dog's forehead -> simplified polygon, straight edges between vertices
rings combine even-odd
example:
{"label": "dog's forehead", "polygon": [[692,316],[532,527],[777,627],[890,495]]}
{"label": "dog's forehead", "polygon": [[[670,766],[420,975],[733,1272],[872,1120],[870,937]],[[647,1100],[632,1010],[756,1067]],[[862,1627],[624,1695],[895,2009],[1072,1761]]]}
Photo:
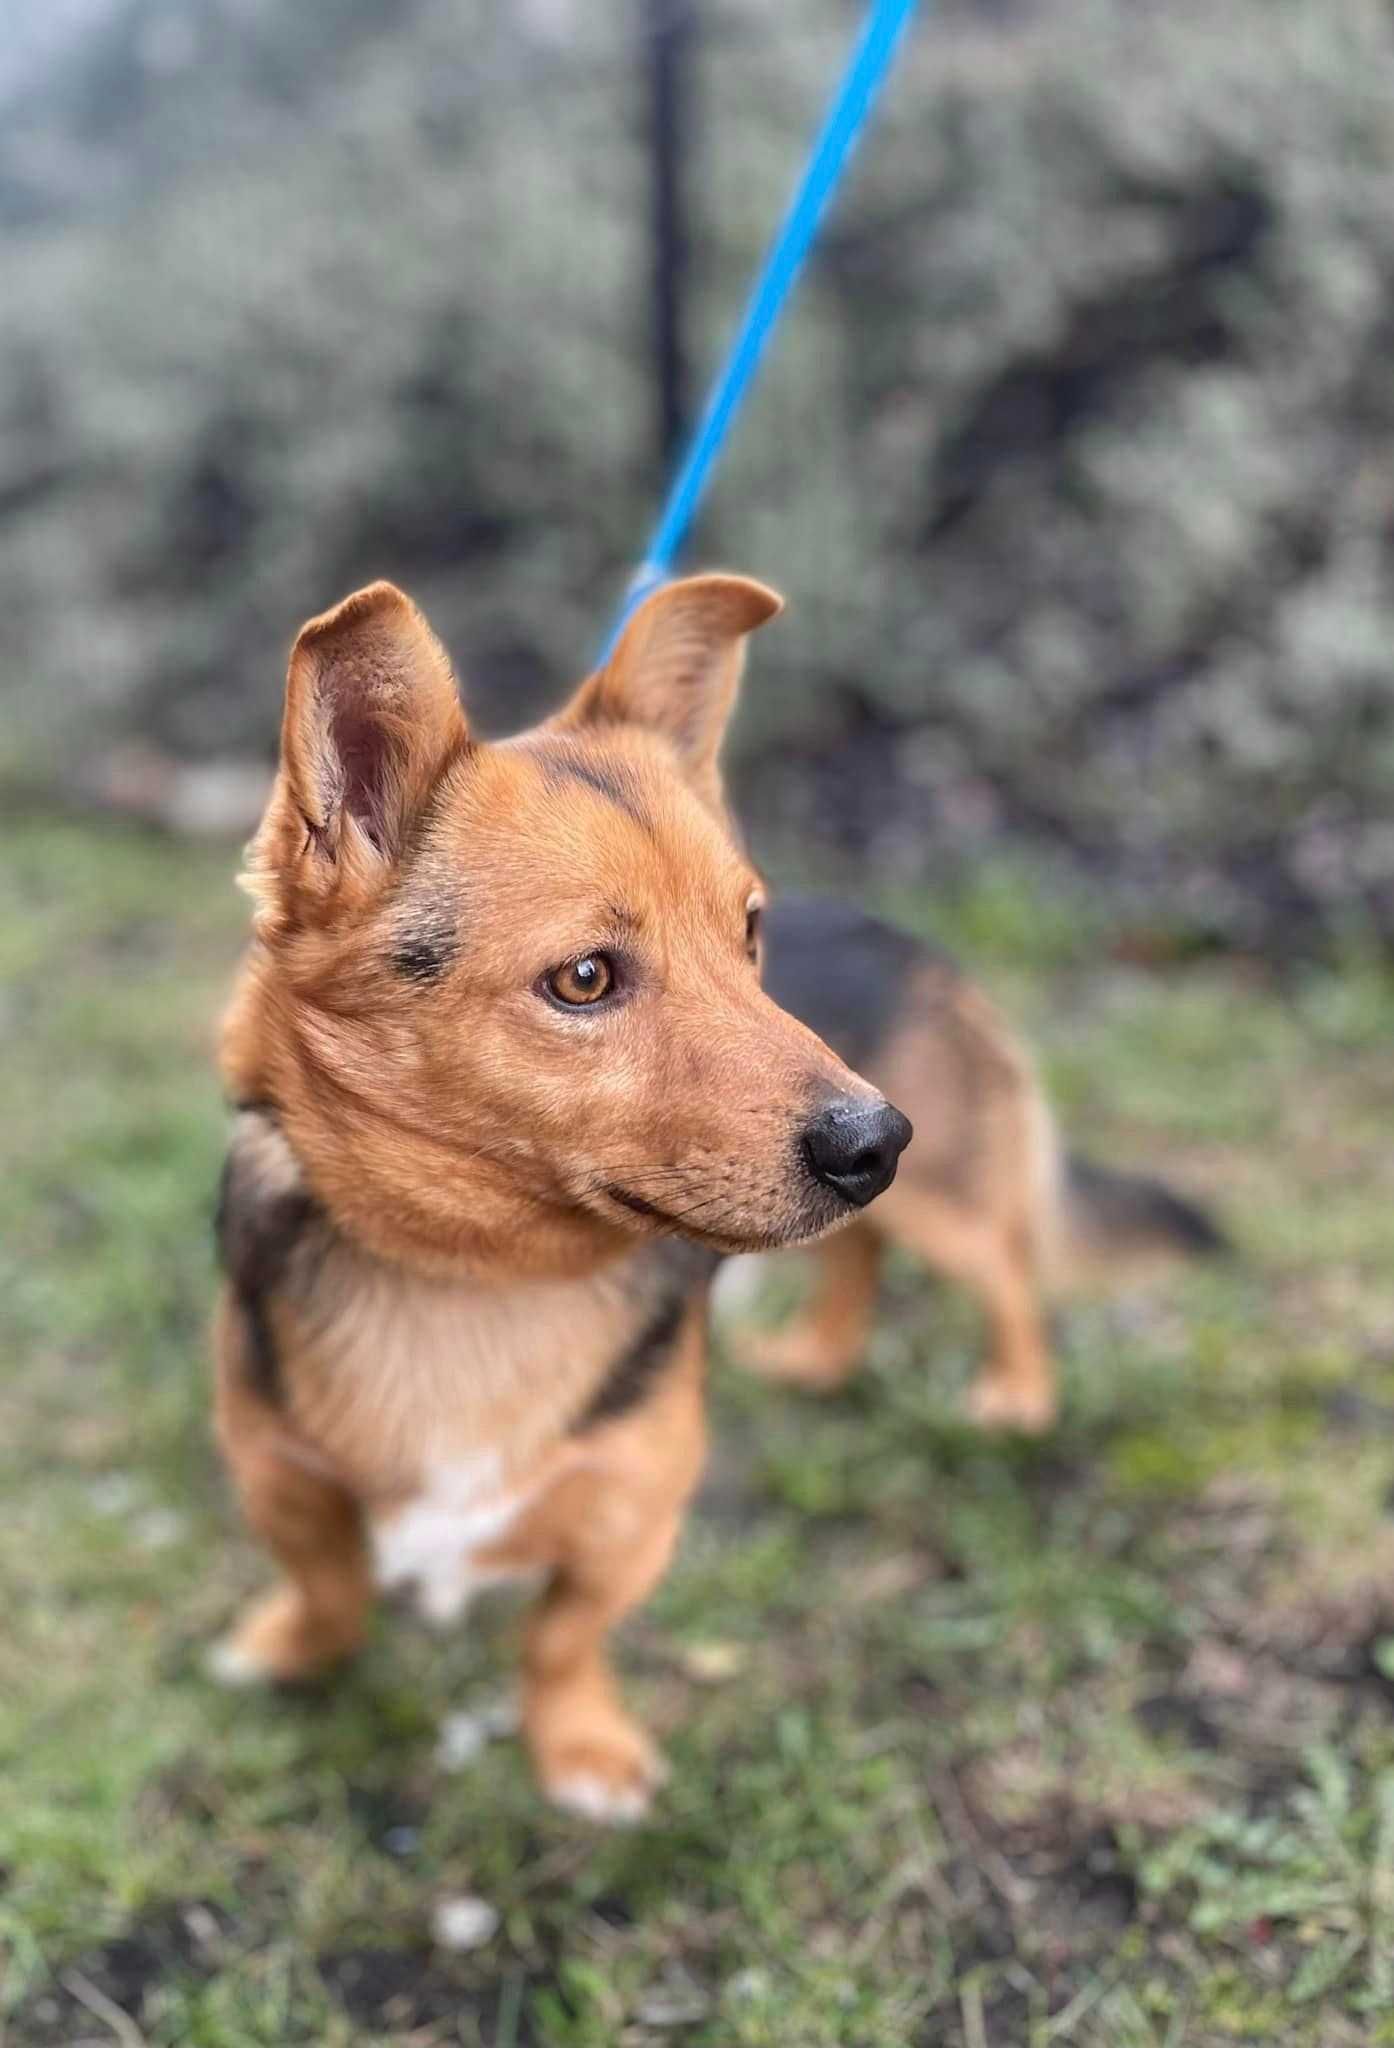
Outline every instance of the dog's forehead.
{"label": "dog's forehead", "polygon": [[727,821],[711,812],[673,764],[663,741],[616,726],[593,737],[541,731],[482,752],[465,803],[453,814],[457,829],[481,851],[488,844],[538,860],[563,860],[570,867],[620,857],[639,869],[677,854],[698,868],[727,868],[744,860]]}
{"label": "dog's forehead", "polygon": [[611,890],[623,883],[631,893],[670,892],[680,880],[685,894],[729,893],[750,870],[726,820],[713,813],[687,785],[662,742],[616,727],[590,737],[546,730],[479,751],[437,816],[435,837],[465,872],[488,871],[534,877],[539,887],[583,886],[593,880]]}

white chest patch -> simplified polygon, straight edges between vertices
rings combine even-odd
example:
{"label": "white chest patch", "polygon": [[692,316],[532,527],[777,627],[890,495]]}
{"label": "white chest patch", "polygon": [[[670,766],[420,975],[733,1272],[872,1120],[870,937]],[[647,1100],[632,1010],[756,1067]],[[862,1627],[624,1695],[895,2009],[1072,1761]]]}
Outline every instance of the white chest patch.
{"label": "white chest patch", "polygon": [[476,1588],[504,1574],[474,1569],[474,1553],[499,1541],[529,1502],[526,1493],[502,1491],[500,1461],[495,1453],[485,1452],[431,1469],[424,1491],[398,1511],[373,1521],[372,1540],[376,1580],[383,1589],[412,1585],[426,1619],[443,1624],[458,1618]]}

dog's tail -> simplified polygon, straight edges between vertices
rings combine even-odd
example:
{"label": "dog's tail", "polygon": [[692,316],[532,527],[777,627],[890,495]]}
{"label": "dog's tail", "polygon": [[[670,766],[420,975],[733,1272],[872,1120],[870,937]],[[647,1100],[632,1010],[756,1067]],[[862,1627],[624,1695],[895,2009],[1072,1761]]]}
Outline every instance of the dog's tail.
{"label": "dog's tail", "polygon": [[1234,1247],[1222,1227],[1207,1210],[1179,1193],[1158,1178],[1116,1170],[1069,1151],[1062,1161],[1058,1245],[1068,1277],[1108,1279],[1122,1266],[1159,1257],[1213,1259],[1229,1255]]}

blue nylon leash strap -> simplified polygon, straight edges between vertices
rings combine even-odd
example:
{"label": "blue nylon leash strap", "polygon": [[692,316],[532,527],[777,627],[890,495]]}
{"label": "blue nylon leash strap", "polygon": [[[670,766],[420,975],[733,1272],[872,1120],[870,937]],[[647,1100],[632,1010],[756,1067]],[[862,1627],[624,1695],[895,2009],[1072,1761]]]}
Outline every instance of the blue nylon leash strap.
{"label": "blue nylon leash strap", "polygon": [[675,478],[645,556],[632,581],[600,659],[607,658],[634,608],[667,578],[708,481],[712,465],[750,385],[771,332],[796,281],[824,211],[887,74],[898,43],[917,0],[872,0],[867,20],[780,229],[768,253],[724,365],[711,390],[694,437]]}

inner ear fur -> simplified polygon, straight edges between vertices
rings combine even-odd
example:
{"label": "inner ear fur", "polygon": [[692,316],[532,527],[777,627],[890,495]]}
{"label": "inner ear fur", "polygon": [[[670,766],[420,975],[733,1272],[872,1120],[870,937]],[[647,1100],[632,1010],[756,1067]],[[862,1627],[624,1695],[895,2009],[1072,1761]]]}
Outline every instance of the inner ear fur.
{"label": "inner ear fur", "polygon": [[554,723],[573,729],[606,724],[634,725],[659,733],[669,741],[688,780],[704,799],[718,806],[722,800],[718,761],[721,744],[736,698],[744,662],[746,636],[782,610],[782,598],[751,578],[711,573],[684,579],[658,590],[634,612],[606,665],[586,682]]}
{"label": "inner ear fur", "polygon": [[254,879],[283,885],[283,910],[295,901],[326,901],[384,876],[401,853],[411,822],[447,766],[470,746],[450,658],[416,606],[394,585],[379,581],[356,592],[300,629],[289,659],[278,779],[253,852]]}

